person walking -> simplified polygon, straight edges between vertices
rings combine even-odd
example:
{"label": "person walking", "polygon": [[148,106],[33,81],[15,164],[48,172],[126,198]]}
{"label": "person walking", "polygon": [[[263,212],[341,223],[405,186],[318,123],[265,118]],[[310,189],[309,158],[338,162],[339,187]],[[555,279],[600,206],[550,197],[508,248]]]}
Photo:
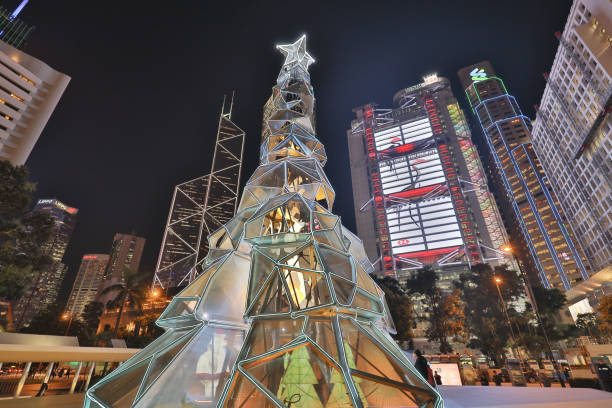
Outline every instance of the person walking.
{"label": "person walking", "polygon": [[433,377],[433,373],[429,365],[427,360],[419,349],[414,351],[414,356],[416,359],[414,365],[417,370],[421,375],[431,386],[435,388],[435,382]]}
{"label": "person walking", "polygon": [[436,385],[442,385],[442,378],[438,371],[436,371],[434,375],[434,377]]}

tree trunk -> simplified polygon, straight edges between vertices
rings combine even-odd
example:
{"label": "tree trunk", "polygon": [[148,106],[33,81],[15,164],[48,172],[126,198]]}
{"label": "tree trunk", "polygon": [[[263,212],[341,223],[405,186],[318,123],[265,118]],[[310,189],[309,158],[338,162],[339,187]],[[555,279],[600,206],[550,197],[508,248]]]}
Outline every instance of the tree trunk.
{"label": "tree trunk", "polygon": [[120,296],[122,296],[120,308],[118,314],[116,321],[115,327],[111,339],[117,337],[120,321],[124,307],[126,298],[126,294],[125,292]]}

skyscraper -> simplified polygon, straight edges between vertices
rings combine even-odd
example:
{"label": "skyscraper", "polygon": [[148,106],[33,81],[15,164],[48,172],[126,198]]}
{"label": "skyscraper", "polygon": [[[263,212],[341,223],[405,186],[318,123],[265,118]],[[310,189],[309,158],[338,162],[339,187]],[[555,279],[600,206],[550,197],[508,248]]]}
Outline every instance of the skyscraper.
{"label": "skyscraper", "polygon": [[503,262],[503,248],[507,243],[507,237],[497,208],[486,182],[486,177],[463,113],[452,93],[449,80],[433,74],[425,76],[422,83],[399,91],[393,98],[394,108],[380,108],[374,103],[353,109],[357,117],[347,132],[358,236],[362,237],[369,259],[378,259],[378,270],[405,280],[410,274],[410,270],[429,265],[441,272],[446,271],[441,277],[450,289],[450,281],[472,264],[484,262]]}
{"label": "skyscraper", "polygon": [[101,285],[99,286],[95,301],[105,304],[110,300],[114,299],[113,294],[102,294],[101,292],[106,288],[115,284],[122,282],[124,274],[124,267],[134,270],[138,270],[146,241],[146,239],[132,234],[125,234],[117,233],[114,237],[110,252],[108,263],[104,271]]}
{"label": "skyscraper", "polygon": [[109,258],[109,254],[86,254],[83,257],[66,306],[66,312],[73,318],[80,319],[86,305],[95,300],[96,295],[104,277],[104,273],[108,264]]}
{"label": "skyscraper", "polygon": [[458,73],[473,112],[480,124],[489,153],[489,166],[497,192],[496,197],[513,240],[513,246],[533,283],[540,282],[544,287],[568,290],[575,284],[589,277],[589,268],[585,266],[582,253],[565,226],[565,220],[555,194],[534,150],[531,141],[531,120],[523,114],[515,98],[509,94],[502,80],[496,76],[490,63],[485,61],[462,69]]}
{"label": "skyscraper", "polygon": [[175,187],[174,193],[153,282],[153,287],[160,287],[166,289],[185,286],[201,272],[204,260],[209,250],[206,237],[232,218],[236,211],[240,182],[245,134],[231,119],[234,100],[234,94],[230,103],[226,105],[225,98],[221,111],[210,174],[180,184]]}
{"label": "skyscraper", "polygon": [[124,266],[134,270],[138,270],[140,263],[146,239],[132,234],[125,234],[117,233],[114,237],[109,260],[103,276],[104,280],[108,280],[112,279],[121,280],[123,276]]}
{"label": "skyscraper", "polygon": [[37,140],[59,101],[71,78],[52,69],[41,61],[19,50],[0,40],[0,159],[8,160],[14,165],[21,165],[25,163]]}
{"label": "skyscraper", "polygon": [[550,73],[546,78],[547,84],[541,101],[532,133],[534,146],[551,183],[554,187],[571,229],[581,244],[593,273],[612,266],[612,165],[612,118],[609,113],[612,108],[612,62],[606,57],[612,50],[612,3],[605,0],[580,0],[573,3],[564,31],[556,34],[560,43]]}
{"label": "skyscraper", "polygon": [[34,271],[31,283],[26,289],[23,296],[16,304],[14,314],[15,325],[17,328],[28,326],[33,316],[51,304],[56,300],[58,291],[66,271],[66,266],[61,262],[75,226],[78,209],[68,206],[56,199],[40,199],[32,211],[39,211],[47,214],[55,221],[49,240],[43,246],[43,252],[52,258],[52,265],[40,271]]}

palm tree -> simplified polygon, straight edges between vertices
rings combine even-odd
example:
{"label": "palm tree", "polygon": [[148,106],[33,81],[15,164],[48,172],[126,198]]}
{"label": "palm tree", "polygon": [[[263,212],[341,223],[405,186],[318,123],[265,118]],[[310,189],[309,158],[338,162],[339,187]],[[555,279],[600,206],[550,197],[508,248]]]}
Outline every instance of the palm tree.
{"label": "palm tree", "polygon": [[147,291],[143,290],[142,281],[148,277],[148,275],[124,266],[123,281],[107,287],[100,293],[103,295],[110,293],[117,293],[113,301],[114,304],[119,305],[119,309],[113,333],[111,338],[116,338],[118,333],[121,317],[125,306],[129,301],[134,307],[141,308],[147,297]]}

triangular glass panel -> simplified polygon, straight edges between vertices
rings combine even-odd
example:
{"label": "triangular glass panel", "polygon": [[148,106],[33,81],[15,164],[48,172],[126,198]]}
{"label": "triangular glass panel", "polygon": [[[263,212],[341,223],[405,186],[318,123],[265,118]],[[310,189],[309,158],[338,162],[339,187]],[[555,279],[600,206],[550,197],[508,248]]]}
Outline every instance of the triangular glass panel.
{"label": "triangular glass panel", "polygon": [[314,247],[315,246],[311,244],[301,248],[297,251],[291,254],[282,260],[281,259],[281,263],[293,267],[317,271],[322,271],[323,269],[321,262]]}
{"label": "triangular glass panel", "polygon": [[297,173],[301,174],[303,173],[307,174],[307,177],[317,182],[321,181],[317,166],[318,164],[316,160],[312,159],[301,159],[299,160],[291,160],[288,168],[290,168]]}
{"label": "triangular glass panel", "polygon": [[412,407],[416,408],[421,407],[432,407],[434,406],[426,403],[435,401],[434,395],[428,393],[424,390],[420,392],[411,391],[398,385],[374,380],[369,377],[354,375],[352,377],[356,387],[361,397],[364,406],[375,407]]}
{"label": "triangular glass panel", "polygon": [[245,238],[252,238],[256,237],[261,236],[263,227],[264,216],[259,216],[261,217],[254,218],[248,221],[245,226]]}
{"label": "triangular glass panel", "polygon": [[321,229],[331,229],[335,227],[339,219],[337,216],[331,215],[316,212],[314,213],[313,214],[313,220],[316,216],[317,222],[321,225]]}
{"label": "triangular glass panel", "polygon": [[[282,164],[269,164],[265,165],[262,165],[258,166],[251,176],[248,182],[246,183],[250,184],[257,179],[261,177],[271,171],[276,169],[280,166],[282,166]],[[253,183],[256,184],[258,183]]]}
{"label": "triangular glass panel", "polygon": [[115,377],[103,380],[94,387],[90,392],[98,399],[105,404],[114,408],[130,408],[136,396],[149,364],[150,358],[123,371]]}
{"label": "triangular glass panel", "polygon": [[244,338],[244,331],[220,327],[204,326],[162,373],[137,403],[135,408],[166,407],[201,407],[211,408],[215,407],[219,400],[224,387],[229,378]]}
{"label": "triangular glass panel", "polygon": [[261,248],[257,248],[252,250],[251,255],[252,259],[251,264],[250,280],[249,285],[248,304],[251,304],[254,297],[259,292],[266,281],[269,275],[273,272],[275,265],[273,261],[257,250]]}
{"label": "triangular glass panel", "polygon": [[323,230],[319,231],[314,231],[313,235],[316,241],[317,241],[334,248],[340,251],[344,251],[344,245],[340,241],[336,233],[332,230]]}
{"label": "triangular glass panel", "polygon": [[248,184],[266,187],[282,187],[285,183],[285,169],[284,162],[282,162],[270,171],[258,178],[250,180]]}
{"label": "triangular glass panel", "polygon": [[236,372],[236,378],[232,388],[231,393],[228,397],[226,406],[229,408],[277,408],[277,405],[273,403],[249,380],[240,372]]}
{"label": "triangular glass panel", "polygon": [[93,400],[87,398],[85,408],[106,408],[104,407]]}
{"label": "triangular glass panel", "polygon": [[352,306],[358,308],[365,309],[376,313],[383,314],[382,306],[379,300],[375,300],[365,294],[362,290],[358,289],[355,294],[353,299]]}
{"label": "triangular glass panel", "polygon": [[315,193],[319,187],[321,183],[315,183],[313,184],[301,184],[297,186],[292,186],[288,187],[288,191],[298,193],[302,195],[306,199],[314,201]]}
{"label": "triangular glass panel", "polygon": [[[336,365],[310,344],[306,343],[269,357],[264,360],[251,363],[245,366],[249,375],[258,381],[285,406],[289,406],[305,408],[321,408],[329,406],[347,408],[352,406],[351,400],[340,373]],[[331,400],[332,405],[328,405]]]}
{"label": "triangular glass panel", "polygon": [[374,296],[379,297],[378,291],[376,290],[376,286],[372,279],[367,275],[360,265],[357,264],[356,267],[357,283],[359,287],[365,290]]}
{"label": "triangular glass panel", "polygon": [[351,282],[341,278],[331,275],[332,282],[334,287],[336,298],[338,302],[344,305],[350,305],[355,288],[355,284]]}
{"label": "triangular glass panel", "polygon": [[313,177],[313,175],[305,171],[301,168],[288,162],[287,171],[287,186],[297,186],[301,184],[309,184],[314,183],[320,181],[318,177]]}
{"label": "triangular glass panel", "polygon": [[175,297],[167,307],[159,318],[160,321],[163,320],[185,316],[193,313],[199,298],[181,298]]}
{"label": "triangular glass panel", "polygon": [[204,295],[198,307],[196,315],[205,320],[223,321],[237,323],[243,323],[246,306],[250,265],[251,258],[234,251],[222,264],[212,278]]}
{"label": "triangular glass panel", "polygon": [[240,202],[239,207],[239,211],[247,208],[260,205],[259,201],[246,189],[244,189],[243,192]]}
{"label": "triangular glass panel", "polygon": [[296,308],[301,310],[324,305],[331,303],[331,298],[325,277],[321,274],[315,273],[311,273],[288,269],[282,269],[281,273],[285,279],[286,283],[292,303]]}
{"label": "triangular glass panel", "polygon": [[168,348],[157,353],[150,365],[147,376],[140,391],[139,398],[159,376],[162,372],[180,352],[183,348],[194,336],[197,332],[197,329],[191,331],[188,335],[180,339]]}
{"label": "triangular glass panel", "polygon": [[245,358],[249,358],[272,351],[281,347],[302,335],[302,330],[304,317],[295,319],[269,320],[259,320],[254,322],[248,339],[244,346],[245,354]]}
{"label": "triangular glass panel", "polygon": [[286,245],[264,246],[258,246],[257,249],[266,255],[273,259],[278,260],[292,254],[302,246],[302,244],[297,245]]}
{"label": "triangular glass panel", "polygon": [[122,370],[127,369],[137,363],[152,356],[152,355],[168,346],[187,334],[194,329],[191,327],[189,328],[185,328],[171,329],[167,331],[138,353],[125,362],[118,368],[106,376],[105,379],[109,379],[117,375],[119,375]]}
{"label": "triangular glass panel", "polygon": [[282,194],[282,186],[276,187],[265,187],[254,185],[247,185],[252,194],[261,202],[266,202],[269,198],[278,196]]}
{"label": "triangular glass panel", "polygon": [[202,296],[207,283],[211,277],[222,263],[218,262],[210,268],[201,273],[191,284],[176,296],[179,297],[187,297]]}
{"label": "triangular glass panel", "polygon": [[319,245],[318,248],[320,254],[326,266],[326,271],[337,275],[341,277],[354,282],[352,262],[347,255]]}
{"label": "triangular glass panel", "polygon": [[307,326],[306,333],[310,338],[313,341],[322,349],[330,355],[334,360],[339,361],[337,345],[335,335],[332,327],[332,323],[331,319],[315,318],[310,317]]}
{"label": "triangular glass panel", "polygon": [[[415,382],[414,374],[406,370],[397,362],[394,357],[384,352],[384,345],[372,339],[350,319],[344,318],[340,318],[340,326],[345,348],[348,347],[347,354],[347,362],[350,358],[349,366],[361,372],[399,382],[399,383],[408,382],[414,384]],[[418,379],[415,380],[419,383]]]}
{"label": "triangular glass panel", "polygon": [[249,313],[251,316],[256,315],[269,314],[286,313],[290,312],[290,305],[285,288],[279,276],[277,271],[275,271],[265,288],[261,291],[258,298]]}

